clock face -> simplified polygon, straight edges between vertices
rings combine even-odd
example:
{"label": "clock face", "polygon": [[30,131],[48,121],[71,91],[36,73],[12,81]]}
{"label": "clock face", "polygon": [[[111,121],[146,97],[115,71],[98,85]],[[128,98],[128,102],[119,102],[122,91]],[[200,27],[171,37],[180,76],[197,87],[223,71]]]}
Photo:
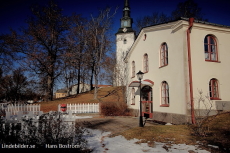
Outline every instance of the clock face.
{"label": "clock face", "polygon": [[124,25],[126,28],[127,24],[127,21],[124,21]]}
{"label": "clock face", "polygon": [[126,32],[127,30],[127,28],[123,28],[123,32]]}

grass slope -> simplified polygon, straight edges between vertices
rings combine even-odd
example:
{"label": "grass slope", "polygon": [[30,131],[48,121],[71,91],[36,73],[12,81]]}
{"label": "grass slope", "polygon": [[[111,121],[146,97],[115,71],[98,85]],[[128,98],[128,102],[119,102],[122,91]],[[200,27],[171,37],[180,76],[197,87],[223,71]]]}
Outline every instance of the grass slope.
{"label": "grass slope", "polygon": [[[184,143],[190,145],[198,144],[197,143],[198,141],[201,145],[209,151],[215,153],[229,153],[230,151],[230,112],[225,112],[227,113],[222,113],[214,116],[210,116],[206,122],[204,123],[204,127],[206,127],[206,132],[209,134],[204,136],[195,135],[192,129],[193,125],[172,125],[168,126],[164,125],[150,126],[146,126],[143,128],[139,127],[135,127],[126,131],[122,133],[121,134],[127,139],[133,139],[135,138],[141,140],[137,143],[147,143],[151,146],[154,146],[154,142],[162,142],[167,143],[167,146],[170,146],[170,144],[180,144]],[[220,147],[218,149],[210,147],[208,146],[210,145],[214,145]]]}
{"label": "grass slope", "polygon": [[94,99],[94,90],[69,97],[61,98],[62,99],[57,99],[53,101],[45,102],[41,102],[41,111],[46,112],[53,111],[57,111],[59,103],[60,104],[66,104],[85,103],[89,103],[108,102],[119,102],[124,101],[123,98],[123,92],[122,87],[108,87],[106,88],[100,88],[97,93],[98,94],[97,99]]}

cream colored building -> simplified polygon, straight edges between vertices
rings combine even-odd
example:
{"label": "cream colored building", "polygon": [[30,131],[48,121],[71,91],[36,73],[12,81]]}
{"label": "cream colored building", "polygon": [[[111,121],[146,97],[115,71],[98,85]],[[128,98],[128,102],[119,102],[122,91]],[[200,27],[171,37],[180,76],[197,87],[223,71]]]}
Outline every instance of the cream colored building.
{"label": "cream colored building", "polygon": [[[140,100],[139,80],[137,80],[136,74],[139,70],[144,72],[141,87],[142,99],[142,116],[148,116],[153,119],[173,123],[195,122],[196,115],[211,115],[223,111],[230,110],[230,59],[230,27],[226,26],[193,20],[193,19],[181,18],[171,22],[143,28],[129,50],[124,60],[126,64],[126,70],[127,102],[128,106],[136,111],[136,115],[139,116]],[[117,37],[124,36],[126,32],[116,33]],[[124,40],[120,40],[119,44],[123,41],[125,45]]]}
{"label": "cream colored building", "polygon": [[55,98],[62,98],[67,96],[67,89],[60,89],[56,91],[55,94]]}

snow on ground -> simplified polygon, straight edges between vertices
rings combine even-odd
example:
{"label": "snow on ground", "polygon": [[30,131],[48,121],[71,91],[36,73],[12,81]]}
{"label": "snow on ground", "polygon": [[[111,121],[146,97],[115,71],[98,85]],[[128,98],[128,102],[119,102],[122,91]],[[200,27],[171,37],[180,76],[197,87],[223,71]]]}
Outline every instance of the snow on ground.
{"label": "snow on ground", "polygon": [[140,152],[149,153],[163,153],[167,152],[176,153],[186,153],[194,151],[194,152],[199,153],[210,153],[209,151],[203,150],[198,149],[198,146],[189,145],[183,144],[177,144],[179,145],[174,144],[170,147],[168,148],[163,146],[168,146],[163,143],[155,142],[154,146],[153,147],[149,147],[146,143],[136,144],[135,142],[139,141],[138,140],[138,139],[127,140],[122,136],[118,136],[110,138],[107,136],[111,133],[109,132],[103,132],[99,130],[97,130],[87,129],[89,130],[91,134],[87,137],[88,143],[90,148],[94,150],[93,153],[142,153]]}

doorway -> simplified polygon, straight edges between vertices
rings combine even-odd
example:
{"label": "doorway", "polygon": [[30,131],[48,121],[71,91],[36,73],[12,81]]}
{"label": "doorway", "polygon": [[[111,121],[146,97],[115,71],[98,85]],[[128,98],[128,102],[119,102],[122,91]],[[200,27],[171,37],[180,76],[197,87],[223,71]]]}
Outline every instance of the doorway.
{"label": "doorway", "polygon": [[152,118],[153,116],[153,104],[152,106],[153,102],[152,104],[153,99],[152,94],[152,88],[150,86],[146,85],[147,86],[142,87],[141,91],[141,95],[142,109],[142,116],[149,118]]}

